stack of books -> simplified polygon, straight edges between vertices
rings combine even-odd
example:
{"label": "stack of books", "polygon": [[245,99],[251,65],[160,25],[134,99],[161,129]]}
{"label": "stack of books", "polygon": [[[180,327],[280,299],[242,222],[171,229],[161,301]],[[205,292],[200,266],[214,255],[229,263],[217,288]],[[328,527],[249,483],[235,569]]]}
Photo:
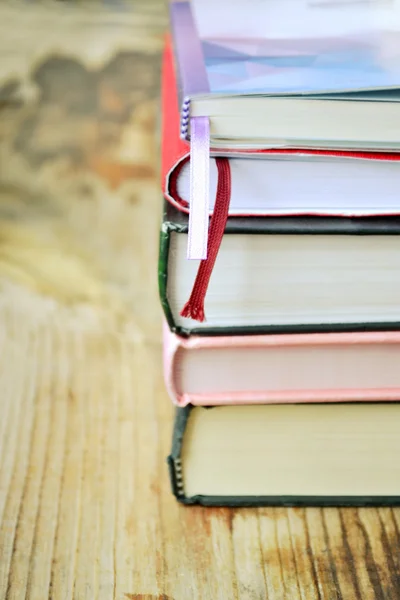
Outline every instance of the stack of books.
{"label": "stack of books", "polygon": [[180,502],[210,505],[374,505],[400,503],[400,3],[310,0],[191,0],[170,2],[172,36],[167,38],[163,64],[162,107],[162,175],[164,210],[160,244],[159,287],[164,314],[164,369],[167,388],[177,408],[169,466],[173,490]]}

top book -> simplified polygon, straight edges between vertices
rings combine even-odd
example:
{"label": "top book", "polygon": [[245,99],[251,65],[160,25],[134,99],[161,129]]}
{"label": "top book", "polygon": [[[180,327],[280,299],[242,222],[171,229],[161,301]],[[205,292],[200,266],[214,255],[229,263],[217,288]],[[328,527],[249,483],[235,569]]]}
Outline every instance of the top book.
{"label": "top book", "polygon": [[400,88],[400,3],[395,0],[174,0],[171,3],[171,16],[184,92],[189,95],[202,94],[266,94],[321,94],[395,88]]}
{"label": "top book", "polygon": [[210,143],[219,148],[276,146],[362,148],[400,148],[400,84],[400,0],[193,0],[173,0],[170,4],[171,20],[182,106],[181,136],[189,140],[191,136],[191,117],[208,117],[210,121]]}

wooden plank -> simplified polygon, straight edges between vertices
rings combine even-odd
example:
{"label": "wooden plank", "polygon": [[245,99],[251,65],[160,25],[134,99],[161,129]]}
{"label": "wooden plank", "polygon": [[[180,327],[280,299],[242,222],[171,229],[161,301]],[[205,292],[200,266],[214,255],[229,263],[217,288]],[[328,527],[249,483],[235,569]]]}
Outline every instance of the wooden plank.
{"label": "wooden plank", "polygon": [[[147,1],[108,3],[25,2],[18,0],[0,5],[0,194],[0,445],[0,600],[23,599],[209,600],[241,599],[312,600],[394,599],[400,596],[400,509],[238,509],[181,507],[171,494],[165,460],[169,448],[174,411],[164,388],[161,367],[161,319],[156,280],[158,235],[161,202],[155,156],[157,149],[155,134],[162,42],[167,20],[162,1]],[[14,43],[17,29],[21,43]]]}

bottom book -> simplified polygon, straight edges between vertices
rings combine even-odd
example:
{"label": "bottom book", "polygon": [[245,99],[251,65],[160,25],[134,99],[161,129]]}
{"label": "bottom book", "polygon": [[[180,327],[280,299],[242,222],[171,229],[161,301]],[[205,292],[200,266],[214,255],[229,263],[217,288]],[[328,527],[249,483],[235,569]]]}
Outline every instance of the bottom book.
{"label": "bottom book", "polygon": [[173,437],[172,451],[168,460],[173,491],[178,500],[186,504],[199,504],[211,506],[251,506],[274,505],[299,506],[315,505],[324,506],[400,505],[400,403],[382,403],[329,404],[241,405],[209,407],[189,406],[177,409]]}

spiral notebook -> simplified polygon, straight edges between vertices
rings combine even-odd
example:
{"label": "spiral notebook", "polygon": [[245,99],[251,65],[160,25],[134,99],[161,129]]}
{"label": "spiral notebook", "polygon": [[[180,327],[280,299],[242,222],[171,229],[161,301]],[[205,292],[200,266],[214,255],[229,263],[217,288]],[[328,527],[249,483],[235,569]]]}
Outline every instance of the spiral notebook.
{"label": "spiral notebook", "polygon": [[[304,0],[237,1],[225,0],[173,0],[170,4],[172,31],[182,93],[182,137],[190,137],[193,117],[210,117],[210,140],[212,144],[238,144],[253,147],[266,142],[282,145],[358,147],[383,146],[392,147],[399,144],[398,128],[394,126],[400,109],[398,105],[400,82],[400,3],[395,0],[388,2],[327,2]],[[371,115],[377,119],[372,124],[369,120]]]}

